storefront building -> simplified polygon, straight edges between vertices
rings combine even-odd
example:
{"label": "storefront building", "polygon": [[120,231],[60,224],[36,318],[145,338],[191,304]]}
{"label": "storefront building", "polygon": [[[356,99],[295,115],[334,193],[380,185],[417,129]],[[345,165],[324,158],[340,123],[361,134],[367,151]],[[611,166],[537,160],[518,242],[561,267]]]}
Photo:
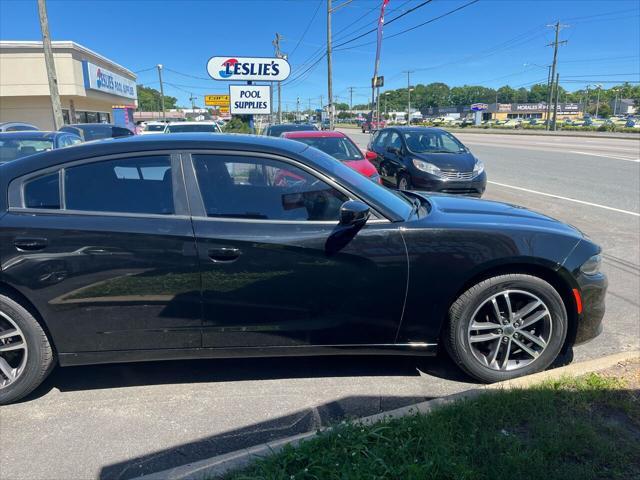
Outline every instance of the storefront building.
{"label": "storefront building", "polygon": [[[136,77],[134,73],[118,64],[83,46],[71,41],[54,41],[52,44],[59,90],[65,123],[86,123],[105,122],[110,123],[114,121],[112,107],[127,105],[133,106],[137,103]],[[0,41],[0,122],[17,121],[31,123],[44,130],[54,130],[54,123],[42,43],[38,41]]]}
{"label": "storefront building", "polygon": [[[498,103],[488,104],[486,110],[482,112],[482,120],[531,119],[547,119],[547,106],[545,102],[539,103]],[[442,116],[454,116],[462,118],[470,116],[474,113],[469,106],[454,106],[452,107],[433,107],[425,109],[422,113],[427,117]],[[572,120],[583,116],[582,105],[575,103],[558,103],[557,116],[558,121],[568,119]],[[553,114],[553,105],[550,112]]]}

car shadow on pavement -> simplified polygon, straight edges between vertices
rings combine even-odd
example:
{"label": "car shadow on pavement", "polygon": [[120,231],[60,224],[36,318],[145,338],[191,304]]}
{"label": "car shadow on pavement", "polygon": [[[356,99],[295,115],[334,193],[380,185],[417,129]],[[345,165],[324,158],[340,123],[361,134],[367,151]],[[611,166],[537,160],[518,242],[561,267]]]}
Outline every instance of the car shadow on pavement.
{"label": "car shadow on pavement", "polygon": [[182,360],[80,366],[56,368],[44,383],[22,401],[30,401],[45,395],[51,390],[74,391],[138,386],[212,382],[335,377],[417,376],[426,375],[457,382],[476,383],[462,372],[444,354],[436,357],[397,356],[329,356]]}

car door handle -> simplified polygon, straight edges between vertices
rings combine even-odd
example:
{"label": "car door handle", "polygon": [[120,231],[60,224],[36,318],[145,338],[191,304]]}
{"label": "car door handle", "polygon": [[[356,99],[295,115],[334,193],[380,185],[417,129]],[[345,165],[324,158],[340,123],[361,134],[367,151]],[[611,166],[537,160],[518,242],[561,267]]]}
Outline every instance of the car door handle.
{"label": "car door handle", "polygon": [[219,247],[219,248],[208,249],[208,257],[215,263],[229,263],[234,261],[238,259],[241,254],[241,250],[237,248],[233,247]]}
{"label": "car door handle", "polygon": [[34,251],[41,250],[47,247],[49,241],[45,238],[16,238],[14,241],[14,245],[18,250],[23,251]]}

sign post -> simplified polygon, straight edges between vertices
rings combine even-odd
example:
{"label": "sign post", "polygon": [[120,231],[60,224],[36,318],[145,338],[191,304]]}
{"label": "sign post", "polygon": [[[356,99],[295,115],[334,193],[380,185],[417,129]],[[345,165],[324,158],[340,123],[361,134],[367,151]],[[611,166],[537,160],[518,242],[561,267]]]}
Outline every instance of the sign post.
{"label": "sign post", "polygon": [[478,127],[481,123],[482,119],[482,112],[487,110],[488,108],[488,104],[482,103],[475,103],[471,105],[471,110],[475,112],[475,119],[474,124]]}

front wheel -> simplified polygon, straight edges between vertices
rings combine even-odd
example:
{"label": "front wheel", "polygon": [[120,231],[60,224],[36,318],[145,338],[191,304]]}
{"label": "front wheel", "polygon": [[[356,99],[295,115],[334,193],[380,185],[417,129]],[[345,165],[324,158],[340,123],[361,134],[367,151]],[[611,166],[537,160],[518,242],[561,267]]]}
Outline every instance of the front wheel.
{"label": "front wheel", "polygon": [[445,334],[445,346],[452,359],[465,371],[478,380],[490,383],[510,379],[544,370],[556,359],[565,340],[568,322],[565,306],[559,294],[549,283],[538,277],[521,274],[510,274],[493,277],[478,283],[465,292],[454,302],[449,311],[449,327]]}
{"label": "front wheel", "polygon": [[41,326],[30,312],[11,298],[0,294],[0,405],[11,403],[24,397],[42,383],[54,365],[53,352],[46,334]]}

